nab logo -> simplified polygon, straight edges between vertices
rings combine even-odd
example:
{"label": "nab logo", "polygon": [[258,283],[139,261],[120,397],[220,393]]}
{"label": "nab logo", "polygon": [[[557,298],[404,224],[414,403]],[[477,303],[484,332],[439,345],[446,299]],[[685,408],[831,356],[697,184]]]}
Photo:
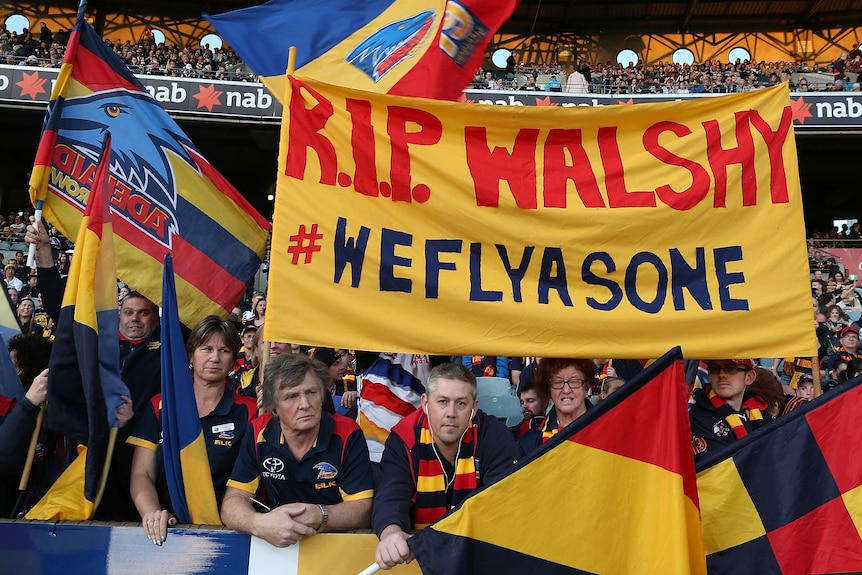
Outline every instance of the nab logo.
{"label": "nab logo", "polygon": [[313,467],[318,470],[317,480],[328,480],[333,479],[337,476],[338,472],[337,468],[330,464],[326,462],[320,462]]}
{"label": "nab logo", "polygon": [[415,16],[392,23],[378,30],[359,44],[348,54],[345,61],[357,67],[369,76],[374,82],[378,82],[383,76],[399,63],[415,54],[428,37],[435,19],[435,13],[431,11],[425,11]]}

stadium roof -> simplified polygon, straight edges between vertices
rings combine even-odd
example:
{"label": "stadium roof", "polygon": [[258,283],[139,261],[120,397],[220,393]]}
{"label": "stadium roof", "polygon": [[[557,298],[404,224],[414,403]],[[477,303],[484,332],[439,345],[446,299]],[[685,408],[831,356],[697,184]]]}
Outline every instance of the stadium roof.
{"label": "stadium roof", "polygon": [[[798,29],[822,30],[862,25],[862,0],[755,0],[735,1],[713,0],[521,0],[520,6],[501,31],[506,33],[547,35],[569,33],[584,36],[602,34],[651,34],[788,31]],[[148,14],[181,18],[198,18],[202,12],[219,13],[264,2],[253,0],[89,0],[90,8],[106,8],[110,12]],[[76,1],[59,0],[58,4],[77,5]]]}

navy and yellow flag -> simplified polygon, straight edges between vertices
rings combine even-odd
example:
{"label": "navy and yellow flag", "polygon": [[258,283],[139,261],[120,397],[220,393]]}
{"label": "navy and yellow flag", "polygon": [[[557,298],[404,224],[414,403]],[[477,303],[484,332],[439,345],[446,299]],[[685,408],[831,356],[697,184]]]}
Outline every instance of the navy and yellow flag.
{"label": "navy and yellow flag", "polygon": [[162,395],[161,416],[164,463],[171,502],[178,521],[184,524],[190,523],[216,525],[221,524],[207,453],[197,408],[189,367],[189,363],[180,326],[172,258],[168,253],[164,261],[161,334],[161,353]]}
{"label": "navy and yellow flag", "polygon": [[642,373],[547,442],[509,476],[469,497],[463,504],[411,538],[409,544],[425,575],[452,574],[538,573],[548,575],[580,573],[659,574],[705,573],[705,567],[681,354],[678,347],[649,366]]}
{"label": "navy and yellow flag", "polygon": [[107,133],[94,178],[94,183],[75,244],[76,248],[70,271],[50,360],[46,423],[48,428],[65,436],[72,445],[78,445],[78,456],[47,493],[26,516],[31,519],[58,520],[86,520],[92,517],[100,499],[110,461],[111,447],[117,429],[116,412],[130,392],[120,378],[115,254],[107,187],[109,182],[111,139]]}
{"label": "navy and yellow flag", "polygon": [[291,0],[271,0],[267,3],[217,15],[206,15],[209,21],[278,99],[283,101],[289,48],[296,47],[296,70],[299,75],[357,89],[390,94],[452,100],[458,99],[482,63],[487,45],[500,26],[513,14],[519,0],[329,0],[325,1]]}
{"label": "navy and yellow flag", "polygon": [[31,200],[44,202],[44,215],[67,237],[76,237],[93,180],[102,134],[109,129],[115,136],[110,161],[114,167],[107,190],[115,220],[118,276],[153,301],[160,304],[162,263],[165,253],[173,253],[177,285],[182,302],[181,319],[190,326],[209,313],[225,317],[244,293],[247,281],[258,271],[268,236],[269,224],[200,153],[193,143],[86,21],[86,0],[82,0],[48,109],[30,181]]}
{"label": "navy and yellow flag", "polygon": [[708,572],[712,574],[731,573],[741,575],[780,574],[791,575],[859,573],[862,566],[862,463],[856,452],[862,441],[862,429],[858,422],[862,407],[862,378],[856,378],[780,418],[708,459],[699,462],[697,480],[700,497]]}

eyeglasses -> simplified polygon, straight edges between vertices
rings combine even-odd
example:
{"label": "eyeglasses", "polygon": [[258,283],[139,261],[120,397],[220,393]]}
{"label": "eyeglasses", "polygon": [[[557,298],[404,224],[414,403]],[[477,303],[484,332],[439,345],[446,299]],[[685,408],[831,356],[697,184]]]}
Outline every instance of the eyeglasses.
{"label": "eyeglasses", "polygon": [[726,375],[734,375],[742,371],[746,371],[750,370],[747,367],[734,364],[729,365],[717,366],[709,366],[707,370],[710,375],[719,375],[723,370]]}
{"label": "eyeglasses", "polygon": [[585,387],[586,381],[582,378],[572,377],[568,379],[554,378],[549,381],[549,385],[551,389],[558,390],[562,389],[567,384],[572,391]]}

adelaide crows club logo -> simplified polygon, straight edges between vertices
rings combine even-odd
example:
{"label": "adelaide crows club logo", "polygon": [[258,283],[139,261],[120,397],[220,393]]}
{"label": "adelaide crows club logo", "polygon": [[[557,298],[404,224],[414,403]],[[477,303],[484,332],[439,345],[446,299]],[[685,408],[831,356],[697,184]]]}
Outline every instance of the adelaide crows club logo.
{"label": "adelaide crows club logo", "polygon": [[321,462],[313,466],[314,469],[318,470],[317,480],[328,480],[333,479],[338,475],[338,470],[334,466],[329,463],[325,462]]}
{"label": "adelaide crows club logo", "polygon": [[49,186],[62,197],[83,209],[96,168],[105,131],[124,136],[113,138],[110,177],[112,210],[148,236],[169,248],[172,234],[178,233],[177,217],[178,185],[177,167],[184,164],[189,167],[184,172],[199,173],[194,146],[147,93],[123,89],[115,89],[63,100],[56,124],[58,136]]}
{"label": "adelaide crows club logo", "polygon": [[348,55],[345,60],[364,72],[376,82],[399,63],[415,54],[428,38],[433,27],[436,12],[428,10],[420,13],[412,17],[389,24],[380,29],[357,45]]}

